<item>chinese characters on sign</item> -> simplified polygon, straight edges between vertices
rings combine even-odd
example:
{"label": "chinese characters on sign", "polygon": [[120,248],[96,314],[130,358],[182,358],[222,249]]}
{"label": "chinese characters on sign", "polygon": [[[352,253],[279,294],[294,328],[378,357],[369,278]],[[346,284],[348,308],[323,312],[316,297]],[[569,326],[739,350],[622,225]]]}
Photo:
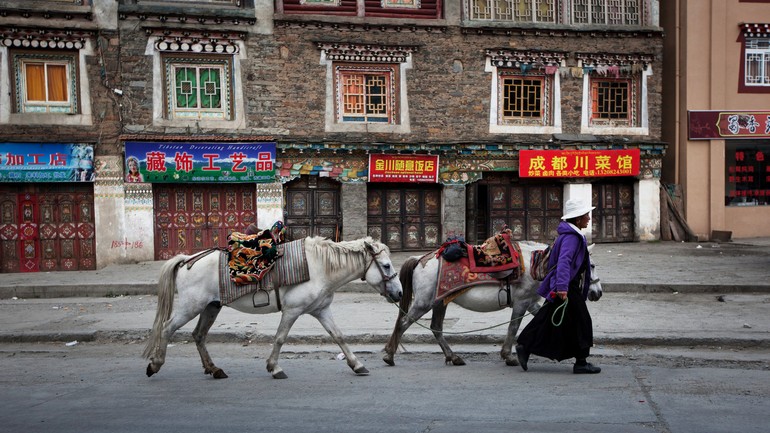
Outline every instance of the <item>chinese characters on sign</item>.
{"label": "chinese characters on sign", "polygon": [[0,148],[0,182],[93,182],[95,178],[93,145],[87,144],[57,143],[1,143]]}
{"label": "chinese characters on sign", "polygon": [[154,142],[126,142],[126,182],[164,182],[168,183],[191,182],[248,182],[267,183],[275,181],[275,167],[276,147],[275,143],[236,143]]}
{"label": "chinese characters on sign", "polygon": [[717,111],[689,111],[689,122],[688,127],[690,140],[730,138],[770,138],[770,111],[760,111],[756,112],[742,111],[723,112]]}
{"label": "chinese characters on sign", "polygon": [[727,141],[726,146],[726,204],[738,206],[767,205],[770,201],[770,166],[767,162],[767,149],[761,144],[754,144],[743,141]]}
{"label": "chinese characters on sign", "polygon": [[438,179],[438,156],[432,155],[400,155],[378,154],[369,154],[369,182],[430,182],[435,183]]}
{"label": "chinese characters on sign", "polygon": [[522,150],[518,153],[520,157],[519,168],[519,176],[533,178],[578,177],[637,176],[640,171],[640,149],[624,149],[622,150]]}

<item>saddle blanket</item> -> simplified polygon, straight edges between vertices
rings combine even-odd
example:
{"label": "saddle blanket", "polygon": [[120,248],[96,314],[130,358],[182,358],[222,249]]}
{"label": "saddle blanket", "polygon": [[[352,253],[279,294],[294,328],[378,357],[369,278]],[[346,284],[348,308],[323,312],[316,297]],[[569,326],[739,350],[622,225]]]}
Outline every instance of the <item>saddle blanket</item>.
{"label": "saddle blanket", "polygon": [[230,269],[227,253],[221,251],[220,256],[219,284],[220,288],[220,300],[222,304],[226,305],[238,298],[260,290],[268,291],[283,286],[302,283],[310,279],[304,246],[304,239],[280,244],[277,247],[281,255],[270,271],[265,274],[261,280],[246,284],[238,284],[233,281],[230,274]]}
{"label": "saddle blanket", "polygon": [[510,236],[510,229],[505,229],[498,234],[489,238],[482,244],[477,246],[467,244],[467,248],[470,270],[474,272],[496,272],[508,270],[520,267],[519,259],[520,255],[518,245],[513,243]]}
{"label": "saddle blanket", "polygon": [[231,279],[236,283],[243,284],[253,283],[261,280],[270,270],[280,256],[277,245],[284,243],[286,229],[282,222],[278,220],[271,229],[260,230],[252,224],[247,229],[248,233],[232,232],[228,237],[229,262]]}
{"label": "saddle blanket", "polygon": [[469,258],[465,257],[458,260],[450,262],[440,258],[436,295],[435,301],[443,300],[445,305],[449,304],[455,297],[460,295],[467,289],[480,284],[499,284],[500,280],[491,276],[489,273],[471,271],[470,267]]}

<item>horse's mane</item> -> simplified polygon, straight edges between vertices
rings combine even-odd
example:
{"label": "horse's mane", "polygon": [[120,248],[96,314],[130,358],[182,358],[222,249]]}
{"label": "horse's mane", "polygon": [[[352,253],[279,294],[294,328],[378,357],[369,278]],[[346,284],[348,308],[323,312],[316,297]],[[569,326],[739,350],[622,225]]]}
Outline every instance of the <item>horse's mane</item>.
{"label": "horse's mane", "polygon": [[309,251],[314,251],[329,268],[330,272],[336,272],[342,270],[348,270],[360,268],[362,271],[366,265],[368,255],[365,245],[366,241],[381,249],[384,249],[389,255],[389,250],[386,245],[375,241],[370,237],[361,238],[357,240],[336,242],[324,237],[310,237],[306,239],[306,249]]}

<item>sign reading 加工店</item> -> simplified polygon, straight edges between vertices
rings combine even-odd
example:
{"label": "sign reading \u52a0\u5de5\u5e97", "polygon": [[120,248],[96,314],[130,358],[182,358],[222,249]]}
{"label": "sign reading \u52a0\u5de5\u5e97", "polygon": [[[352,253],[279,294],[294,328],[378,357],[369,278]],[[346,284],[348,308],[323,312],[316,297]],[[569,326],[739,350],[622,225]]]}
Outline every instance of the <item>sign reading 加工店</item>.
{"label": "sign reading \u52a0\u5de5\u5e97", "polygon": [[275,182],[275,170],[276,144],[272,142],[138,142],[130,141],[125,143],[125,182],[174,183],[205,182],[264,183]]}
{"label": "sign reading \u52a0\u5de5\u5e97", "polygon": [[770,138],[770,111],[728,111],[689,111],[688,134],[690,140],[702,140],[727,138],[734,139]]}
{"label": "sign reading \u52a0\u5de5\u5e97", "polygon": [[438,155],[402,155],[380,154],[369,154],[369,182],[430,182],[434,183],[438,181]]}
{"label": "sign reading \u52a0\u5de5\u5e97", "polygon": [[519,150],[519,176],[531,178],[598,177],[623,176],[637,176],[640,171],[640,150],[638,149],[603,150]]}
{"label": "sign reading \u52a0\u5de5\u5e97", "polygon": [[94,152],[92,144],[72,143],[0,143],[0,182],[91,182],[95,181],[94,160]]}

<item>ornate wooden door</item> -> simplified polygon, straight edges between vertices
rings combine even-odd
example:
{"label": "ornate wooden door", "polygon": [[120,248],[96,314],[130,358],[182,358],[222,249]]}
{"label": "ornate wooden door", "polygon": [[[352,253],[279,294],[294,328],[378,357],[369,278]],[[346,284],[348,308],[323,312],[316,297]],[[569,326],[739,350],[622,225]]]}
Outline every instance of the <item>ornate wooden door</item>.
{"label": "ornate wooden door", "polygon": [[0,272],[27,272],[50,271],[88,270],[96,269],[95,239],[95,230],[92,187],[88,185],[72,184],[47,184],[43,185],[10,185],[0,187]]}
{"label": "ornate wooden door", "polygon": [[619,182],[615,183],[593,183],[592,188],[592,205],[597,207],[592,213],[592,240],[597,243],[606,242],[633,242],[635,237],[634,220],[634,192],[633,182]]}
{"label": "ornate wooden door", "polygon": [[469,188],[466,198],[467,209],[466,226],[469,235],[466,240],[473,243],[480,243],[507,226],[512,230],[514,239],[550,242],[556,237],[556,230],[561,216],[563,191],[562,184],[527,183],[519,181],[510,175],[492,173]]}
{"label": "ornate wooden door", "polygon": [[339,202],[340,196],[340,187],[339,183],[330,179],[304,175],[286,185],[286,211],[285,222],[287,229],[287,240],[296,240],[311,236],[322,236],[336,241],[340,241],[341,225],[341,218]]}
{"label": "ornate wooden door", "polygon": [[440,185],[421,185],[417,189],[414,184],[395,185],[391,184],[379,185],[370,183],[368,191],[368,234],[374,239],[380,240],[388,245],[391,251],[428,250],[439,247],[441,243],[441,224],[440,205],[441,189]]}
{"label": "ornate wooden door", "polygon": [[166,260],[177,254],[190,254],[213,247],[227,247],[227,235],[233,231],[245,231],[246,227],[256,221],[256,188],[254,184],[181,185],[173,184],[166,185],[156,184],[153,187],[155,218],[155,256],[157,260]]}

